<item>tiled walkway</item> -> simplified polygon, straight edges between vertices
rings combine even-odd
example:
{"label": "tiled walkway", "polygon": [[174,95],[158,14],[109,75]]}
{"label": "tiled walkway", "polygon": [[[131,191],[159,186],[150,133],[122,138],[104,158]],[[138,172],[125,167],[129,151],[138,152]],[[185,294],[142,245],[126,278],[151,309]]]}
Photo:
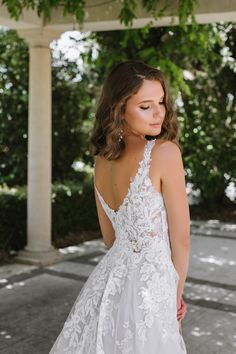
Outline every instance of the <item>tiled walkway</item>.
{"label": "tiled walkway", "polygon": [[[104,255],[106,250],[102,240],[95,240],[76,247],[70,247],[60,251],[64,253],[65,261],[54,265],[42,268],[18,264],[0,267],[0,354],[47,354],[58,334],[81,288],[94,267]],[[191,227],[191,257],[189,270],[184,293],[188,311],[183,322],[183,334],[187,348],[189,354],[236,354],[236,226],[224,224],[210,223],[193,223]]]}

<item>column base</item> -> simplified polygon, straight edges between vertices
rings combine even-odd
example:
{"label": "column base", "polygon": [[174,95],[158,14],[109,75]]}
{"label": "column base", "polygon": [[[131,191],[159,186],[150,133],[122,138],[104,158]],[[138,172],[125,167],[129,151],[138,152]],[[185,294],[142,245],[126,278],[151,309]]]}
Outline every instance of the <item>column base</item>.
{"label": "column base", "polygon": [[59,253],[59,251],[55,248],[48,251],[36,251],[20,250],[14,258],[15,261],[19,263],[36,265],[41,266],[45,266],[54,264],[63,261],[64,259],[63,255]]}

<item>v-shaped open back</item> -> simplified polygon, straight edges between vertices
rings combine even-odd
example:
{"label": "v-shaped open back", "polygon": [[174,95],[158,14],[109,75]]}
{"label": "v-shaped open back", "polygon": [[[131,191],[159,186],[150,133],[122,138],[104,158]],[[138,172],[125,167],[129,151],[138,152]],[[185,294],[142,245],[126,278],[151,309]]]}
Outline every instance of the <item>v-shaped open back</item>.
{"label": "v-shaped open back", "polygon": [[136,172],[134,176],[130,177],[130,181],[128,189],[126,194],[117,210],[115,210],[108,205],[105,201],[101,194],[98,190],[96,186],[95,179],[95,163],[94,166],[94,187],[97,193],[102,204],[103,205],[104,203],[106,207],[115,214],[119,212],[127,199],[130,193],[132,185],[133,185],[137,176],[138,176],[143,164],[148,157],[151,158],[145,154],[148,152],[148,146],[151,146],[148,144],[152,143],[153,144],[156,139],[151,139],[153,140],[147,140],[144,147],[143,156],[141,160],[139,161],[138,166]]}

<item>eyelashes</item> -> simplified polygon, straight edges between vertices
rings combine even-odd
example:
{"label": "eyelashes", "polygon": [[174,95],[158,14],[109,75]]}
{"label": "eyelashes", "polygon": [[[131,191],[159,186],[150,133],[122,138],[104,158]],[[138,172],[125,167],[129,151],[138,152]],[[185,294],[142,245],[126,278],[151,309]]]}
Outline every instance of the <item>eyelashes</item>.
{"label": "eyelashes", "polygon": [[[145,107],[147,106],[141,106],[139,107],[143,110],[146,110],[150,108],[150,106]],[[164,101],[160,102],[159,103],[159,104],[164,105]]]}

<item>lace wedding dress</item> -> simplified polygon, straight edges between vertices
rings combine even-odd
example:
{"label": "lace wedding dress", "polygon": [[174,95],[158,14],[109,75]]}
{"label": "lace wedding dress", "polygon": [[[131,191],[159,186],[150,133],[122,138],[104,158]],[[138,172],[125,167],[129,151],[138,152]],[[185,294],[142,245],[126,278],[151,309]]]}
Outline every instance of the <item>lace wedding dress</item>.
{"label": "lace wedding dress", "polygon": [[140,162],[135,177],[130,179],[130,184],[127,194],[118,210],[110,209],[95,186],[100,201],[115,230],[116,238],[112,246],[93,270],[79,294],[49,354],[187,354],[184,339],[180,333],[177,318],[177,306],[176,301],[179,276],[172,262],[166,211],[162,194],[155,189],[149,177],[149,170],[151,158],[151,151],[155,143],[156,139],[146,141],[143,158]]}

